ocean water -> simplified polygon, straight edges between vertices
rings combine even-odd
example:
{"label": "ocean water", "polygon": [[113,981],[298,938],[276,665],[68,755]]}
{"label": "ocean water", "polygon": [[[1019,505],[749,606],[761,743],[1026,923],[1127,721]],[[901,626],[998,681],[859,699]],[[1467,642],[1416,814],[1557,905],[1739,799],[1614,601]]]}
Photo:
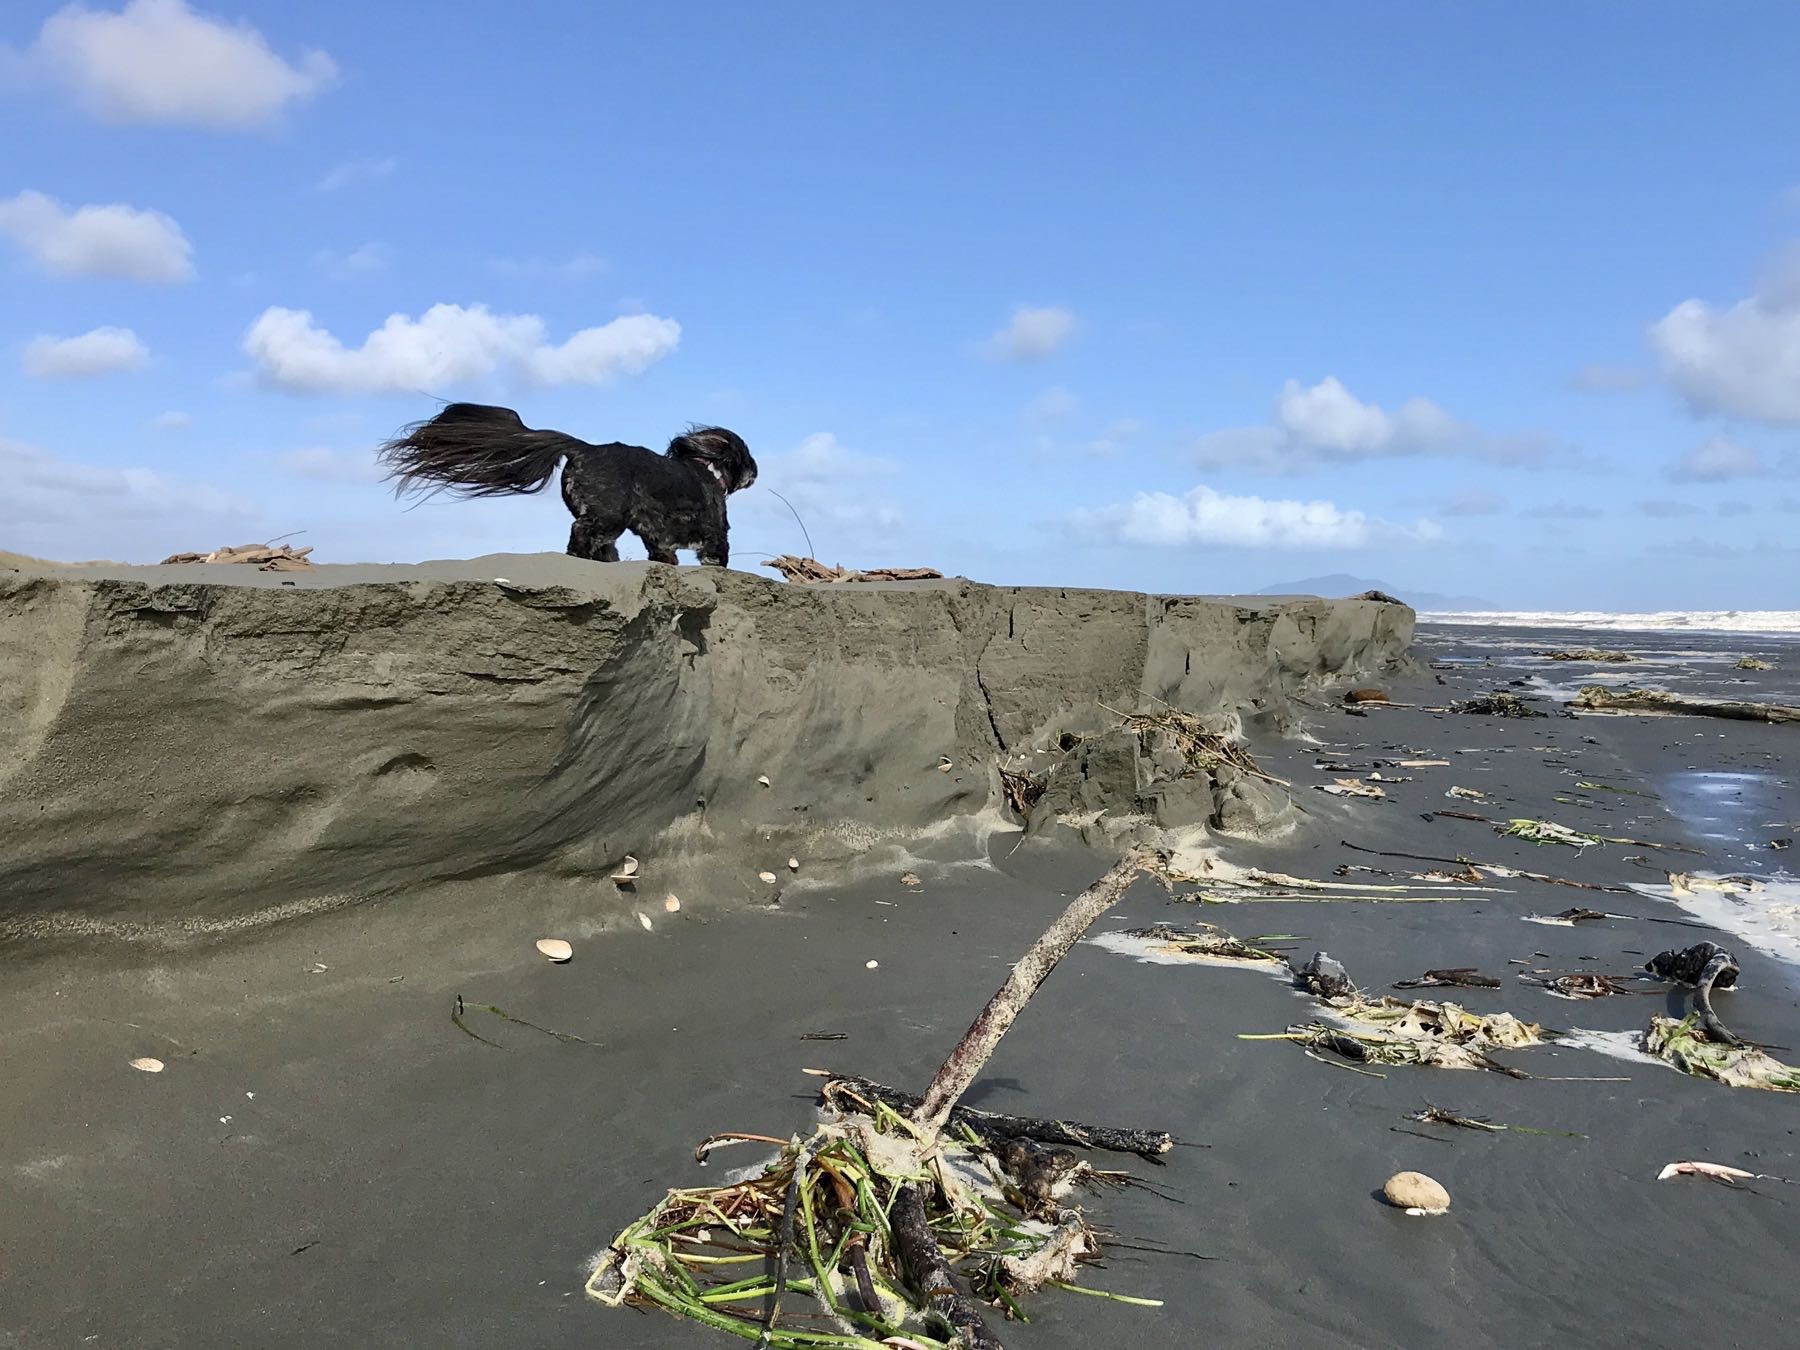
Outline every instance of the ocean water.
{"label": "ocean water", "polygon": [[1644,612],[1562,611],[1422,612],[1417,616],[1421,622],[1461,625],[1599,631],[1637,631],[1641,632],[1800,635],[1800,610],[1717,610]]}

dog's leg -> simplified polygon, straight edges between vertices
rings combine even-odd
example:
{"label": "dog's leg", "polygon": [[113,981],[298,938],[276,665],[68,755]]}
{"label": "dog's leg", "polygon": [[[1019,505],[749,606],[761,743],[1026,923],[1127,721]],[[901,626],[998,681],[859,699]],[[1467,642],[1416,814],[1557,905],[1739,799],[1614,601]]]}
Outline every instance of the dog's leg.
{"label": "dog's leg", "polygon": [[591,517],[577,516],[572,526],[567,553],[572,556],[603,562],[619,562],[619,555],[616,545],[616,534],[606,537]]}
{"label": "dog's leg", "polygon": [[698,560],[703,565],[722,567],[728,566],[729,554],[728,547],[723,539],[705,542],[697,551]]}
{"label": "dog's leg", "polygon": [[640,531],[633,530],[646,549],[649,560],[673,565],[677,564],[678,560],[675,549],[663,545],[661,541]]}

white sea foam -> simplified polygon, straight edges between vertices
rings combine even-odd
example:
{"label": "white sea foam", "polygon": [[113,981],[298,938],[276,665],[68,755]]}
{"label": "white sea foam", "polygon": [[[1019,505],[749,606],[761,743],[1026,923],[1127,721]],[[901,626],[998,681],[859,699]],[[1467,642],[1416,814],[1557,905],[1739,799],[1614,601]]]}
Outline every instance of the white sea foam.
{"label": "white sea foam", "polygon": [[1800,611],[1762,610],[1730,610],[1726,611],[1672,611],[1627,613],[1596,611],[1567,611],[1420,612],[1420,622],[1482,626],[1615,631],[1800,634]]}

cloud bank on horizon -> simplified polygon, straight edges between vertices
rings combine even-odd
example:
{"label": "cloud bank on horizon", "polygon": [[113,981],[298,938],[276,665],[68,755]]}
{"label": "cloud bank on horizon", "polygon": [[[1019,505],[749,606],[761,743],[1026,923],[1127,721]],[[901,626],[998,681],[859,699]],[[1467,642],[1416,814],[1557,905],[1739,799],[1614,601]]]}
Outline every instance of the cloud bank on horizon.
{"label": "cloud bank on horizon", "polygon": [[[1532,25],[1473,10],[1409,29],[1447,78],[1381,53],[1380,31],[1403,16],[1320,14],[1303,40],[1256,14],[1225,20],[1168,4],[1157,41],[1070,3],[1045,23],[961,15],[954,45],[905,12],[830,21],[807,34],[695,30],[680,9],[622,14],[557,0],[536,17],[564,37],[553,49],[519,48],[503,15],[474,13],[436,38],[429,78],[416,77],[407,24],[342,0],[295,8],[258,0],[95,0],[20,6],[0,22],[0,96],[21,135],[0,187],[0,271],[8,286],[0,393],[0,468],[19,488],[0,515],[0,547],[64,557],[150,556],[301,527],[327,560],[558,547],[566,527],[554,498],[398,509],[381,487],[371,448],[441,397],[510,403],[532,424],[658,446],[688,421],[725,422],[750,438],[764,475],[733,507],[739,537],[772,554],[813,544],[828,562],[930,564],[998,581],[1248,591],[1276,572],[1370,571],[1537,606],[1791,605],[1800,483],[1800,168],[1735,133],[1748,116],[1791,125],[1800,96],[1775,57],[1800,17],[1770,12],[1753,44],[1686,16],[1644,17],[1625,41],[1649,64],[1663,50],[1697,56],[1685,142],[1604,121],[1594,87],[1552,70],[1523,90],[1505,72]],[[1536,173],[1537,143],[1505,111],[1559,108],[1594,191]],[[1663,192],[1671,176],[1689,186],[1682,210],[1635,210],[1631,248],[1593,247],[1599,225]],[[850,68],[883,52],[886,88],[821,87],[800,73]],[[1616,49],[1617,31],[1585,15],[1557,29],[1570,54]],[[670,105],[659,70],[705,73],[708,98]],[[1195,53],[1230,49],[1233,58],[1200,88],[1184,77]],[[1347,39],[1369,58],[1353,75],[1335,59]],[[1584,154],[1584,131],[1627,141]]]}

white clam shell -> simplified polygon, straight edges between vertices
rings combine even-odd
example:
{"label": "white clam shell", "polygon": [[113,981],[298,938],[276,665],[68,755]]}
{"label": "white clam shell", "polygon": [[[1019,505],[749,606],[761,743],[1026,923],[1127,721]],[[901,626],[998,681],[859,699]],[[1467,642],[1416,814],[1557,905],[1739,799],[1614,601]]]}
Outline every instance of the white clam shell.
{"label": "white clam shell", "polygon": [[562,939],[550,938],[542,938],[535,943],[536,948],[541,954],[554,963],[564,963],[572,959],[573,949],[570,943]]}
{"label": "white clam shell", "polygon": [[163,1071],[165,1066],[162,1060],[147,1056],[132,1059],[129,1063],[129,1067],[147,1073],[159,1073]]}

